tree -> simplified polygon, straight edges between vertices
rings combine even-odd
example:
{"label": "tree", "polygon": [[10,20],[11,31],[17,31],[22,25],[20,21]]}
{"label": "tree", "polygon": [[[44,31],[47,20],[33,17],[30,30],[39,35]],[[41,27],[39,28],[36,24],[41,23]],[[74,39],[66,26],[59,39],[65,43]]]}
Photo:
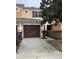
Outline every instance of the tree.
{"label": "tree", "polygon": [[41,0],[43,1],[39,4],[41,4],[40,7],[42,11],[43,24],[44,23],[48,21],[50,24],[53,20],[56,21],[57,24],[57,19],[60,19],[58,20],[62,22],[62,0]]}
{"label": "tree", "polygon": [[[46,23],[47,22],[52,23],[50,22],[55,21],[56,26],[57,24],[60,20],[62,23],[62,0],[41,0],[43,1],[39,4],[41,4],[40,7],[42,11],[41,10],[42,14],[42,18],[43,18],[42,24]],[[44,26],[44,39],[45,37],[45,24]],[[58,22],[58,18],[59,20]]]}

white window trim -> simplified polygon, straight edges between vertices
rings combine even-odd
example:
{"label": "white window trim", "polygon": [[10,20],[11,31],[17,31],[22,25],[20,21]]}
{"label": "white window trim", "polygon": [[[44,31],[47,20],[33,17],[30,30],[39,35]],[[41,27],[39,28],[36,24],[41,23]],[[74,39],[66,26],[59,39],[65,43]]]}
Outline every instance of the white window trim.
{"label": "white window trim", "polygon": [[[36,13],[37,15],[37,17],[35,16],[34,18],[42,18],[38,16],[40,15]],[[34,12],[40,12],[42,11],[34,10]]]}
{"label": "white window trim", "polygon": [[20,11],[20,8],[19,7],[15,7],[19,9],[15,11],[18,12]]}
{"label": "white window trim", "polygon": [[[27,10],[22,11],[24,12],[24,16],[25,15],[28,15],[29,13],[29,11]],[[28,12],[26,14],[25,11],[26,11]]]}

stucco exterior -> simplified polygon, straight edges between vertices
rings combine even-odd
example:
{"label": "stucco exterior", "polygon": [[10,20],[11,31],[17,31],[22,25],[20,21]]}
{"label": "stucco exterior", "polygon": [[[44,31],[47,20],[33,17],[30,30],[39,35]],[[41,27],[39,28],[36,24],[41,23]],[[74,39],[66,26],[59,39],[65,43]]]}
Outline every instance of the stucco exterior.
{"label": "stucco exterior", "polygon": [[16,10],[16,18],[22,18],[22,16],[24,5],[22,4],[16,4],[16,8],[19,8],[19,11]]}
{"label": "stucco exterior", "polygon": [[[18,7],[20,10],[18,11],[16,10],[16,18],[24,18],[37,19],[43,19],[40,17],[33,17],[33,11],[40,11],[41,13],[41,9],[32,7],[25,7],[25,6],[21,4],[20,6],[20,4],[16,4],[16,9]],[[27,11],[27,13],[24,12]]]}

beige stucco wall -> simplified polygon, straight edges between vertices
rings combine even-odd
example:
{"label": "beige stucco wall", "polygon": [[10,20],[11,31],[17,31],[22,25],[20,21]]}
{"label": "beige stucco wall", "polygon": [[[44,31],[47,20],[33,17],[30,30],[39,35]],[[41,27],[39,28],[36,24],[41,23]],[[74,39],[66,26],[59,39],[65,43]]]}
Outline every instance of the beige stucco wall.
{"label": "beige stucco wall", "polygon": [[[32,12],[33,10],[25,9],[24,9],[22,14],[22,18],[32,18]],[[25,14],[25,10],[28,12],[26,13]]]}
{"label": "beige stucco wall", "polygon": [[[17,6],[15,7],[19,7],[20,11],[17,12],[16,10],[16,18],[32,18],[32,10],[28,9],[24,9],[24,6]],[[29,13],[25,13],[25,10],[29,11],[27,12]]]}
{"label": "beige stucco wall", "polygon": [[[39,9],[40,10],[32,9],[24,9],[24,6],[16,6],[20,8],[20,11],[18,12],[16,12],[16,18],[26,18],[37,19],[41,19],[42,21],[42,18],[40,17],[33,17],[33,11],[42,11]],[[27,13],[24,12],[27,11]]]}
{"label": "beige stucco wall", "polygon": [[[26,18],[37,19],[41,19],[42,21],[42,18],[40,17],[33,17],[33,11],[42,11],[39,9],[30,9],[26,8],[22,5],[17,6],[17,4],[16,7],[17,7],[21,10],[18,12],[16,10],[16,18]],[[27,11],[27,13],[24,12]]]}
{"label": "beige stucco wall", "polygon": [[22,18],[23,8],[23,6],[19,6],[20,11],[17,12],[16,10],[16,18]]}

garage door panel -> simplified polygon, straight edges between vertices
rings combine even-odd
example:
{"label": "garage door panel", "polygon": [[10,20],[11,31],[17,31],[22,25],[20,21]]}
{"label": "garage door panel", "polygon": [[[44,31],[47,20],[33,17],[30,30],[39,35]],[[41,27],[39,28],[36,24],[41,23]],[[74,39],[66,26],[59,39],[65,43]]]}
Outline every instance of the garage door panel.
{"label": "garage door panel", "polygon": [[40,37],[40,25],[24,25],[24,38],[33,37]]}

